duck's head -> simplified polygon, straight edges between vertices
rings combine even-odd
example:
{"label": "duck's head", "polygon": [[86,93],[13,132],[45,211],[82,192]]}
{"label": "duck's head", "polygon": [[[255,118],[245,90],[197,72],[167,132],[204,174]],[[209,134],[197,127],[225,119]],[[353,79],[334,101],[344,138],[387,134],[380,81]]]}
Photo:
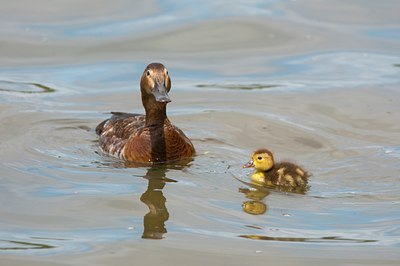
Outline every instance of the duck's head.
{"label": "duck's head", "polygon": [[256,150],[252,155],[250,161],[243,165],[243,168],[246,168],[253,167],[261,171],[266,171],[272,168],[274,164],[274,160],[272,152],[266,149],[258,149],[260,150]]}
{"label": "duck's head", "polygon": [[164,65],[160,63],[150,63],[145,69],[142,75],[140,83],[142,98],[143,102],[152,101],[163,104],[167,104],[171,101],[168,95],[171,87],[171,80],[169,76],[168,72]]}

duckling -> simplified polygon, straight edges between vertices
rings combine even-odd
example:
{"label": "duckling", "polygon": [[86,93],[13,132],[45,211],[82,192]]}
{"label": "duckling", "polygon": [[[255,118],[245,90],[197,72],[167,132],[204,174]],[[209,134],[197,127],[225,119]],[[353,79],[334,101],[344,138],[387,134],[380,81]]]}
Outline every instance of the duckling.
{"label": "duckling", "polygon": [[171,123],[167,116],[166,109],[167,103],[171,102],[168,93],[171,88],[171,79],[165,66],[159,63],[151,63],[145,69],[141,77],[140,83],[142,103],[145,110],[145,115],[128,113],[112,112],[112,117],[100,123],[96,128],[96,132],[99,136],[99,141],[100,147],[104,153],[129,161],[141,163],[160,163],[180,160],[194,156],[195,152],[194,146],[187,136],[178,128]]}
{"label": "duckling", "polygon": [[251,177],[252,182],[259,185],[270,187],[277,187],[283,190],[289,191],[293,191],[304,190],[307,188],[309,173],[299,166],[289,162],[281,162],[275,163],[274,158],[272,152],[267,149],[259,149],[254,152],[251,157],[252,159],[242,167],[245,168],[254,167],[255,169]]}

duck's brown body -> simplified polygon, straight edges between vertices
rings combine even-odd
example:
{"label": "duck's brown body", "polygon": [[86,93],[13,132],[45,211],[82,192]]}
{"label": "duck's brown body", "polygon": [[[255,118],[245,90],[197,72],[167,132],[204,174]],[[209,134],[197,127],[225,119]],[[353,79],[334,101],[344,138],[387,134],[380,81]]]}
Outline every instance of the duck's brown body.
{"label": "duck's brown body", "polygon": [[153,63],[146,68],[142,76],[141,83],[142,101],[147,115],[123,113],[113,113],[112,117],[102,122],[96,127],[96,131],[99,136],[99,142],[101,149],[106,153],[130,161],[144,163],[157,163],[180,160],[181,159],[191,157],[195,154],[195,150],[191,142],[182,131],[172,124],[167,117],[166,112],[166,106],[169,101],[168,93],[171,85],[168,73],[162,64]]}

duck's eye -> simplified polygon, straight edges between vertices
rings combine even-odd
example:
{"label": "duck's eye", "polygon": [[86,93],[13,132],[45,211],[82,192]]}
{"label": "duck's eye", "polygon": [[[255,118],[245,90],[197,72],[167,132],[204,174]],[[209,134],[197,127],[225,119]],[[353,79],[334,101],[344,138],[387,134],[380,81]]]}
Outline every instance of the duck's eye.
{"label": "duck's eye", "polygon": [[147,76],[150,76],[150,71],[147,71]]}
{"label": "duck's eye", "polygon": [[168,71],[166,71],[166,74],[169,75]]}
{"label": "duck's eye", "polygon": [[258,155],[257,160],[262,160],[262,158],[263,157],[259,156]]}

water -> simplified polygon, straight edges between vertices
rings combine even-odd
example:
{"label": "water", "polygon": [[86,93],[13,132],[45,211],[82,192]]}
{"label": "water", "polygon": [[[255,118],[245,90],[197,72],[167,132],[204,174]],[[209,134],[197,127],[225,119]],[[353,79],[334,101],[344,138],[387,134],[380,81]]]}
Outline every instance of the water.
{"label": "water", "polygon": [[[126,264],[145,265],[208,264],[217,265],[312,264],[397,265],[399,258],[400,182],[399,178],[400,138],[399,94],[400,75],[398,2],[394,1],[375,2],[371,1],[266,1],[240,2],[212,1],[204,3],[168,2],[131,3],[126,1],[85,3],[70,1],[56,5],[38,1],[21,4],[2,1],[1,6],[0,115],[1,128],[0,265],[95,265]],[[186,165],[170,165],[155,167],[138,167],[104,155],[99,150],[94,129],[112,111],[142,112],[138,86],[141,73],[146,65],[155,60],[167,65],[173,84],[168,112],[170,119],[192,139],[198,155]],[[251,172],[240,168],[255,148],[269,147],[279,159],[288,159],[300,164],[312,173],[310,189],[305,195],[275,191],[248,191],[249,187],[235,178],[246,181]]]}

